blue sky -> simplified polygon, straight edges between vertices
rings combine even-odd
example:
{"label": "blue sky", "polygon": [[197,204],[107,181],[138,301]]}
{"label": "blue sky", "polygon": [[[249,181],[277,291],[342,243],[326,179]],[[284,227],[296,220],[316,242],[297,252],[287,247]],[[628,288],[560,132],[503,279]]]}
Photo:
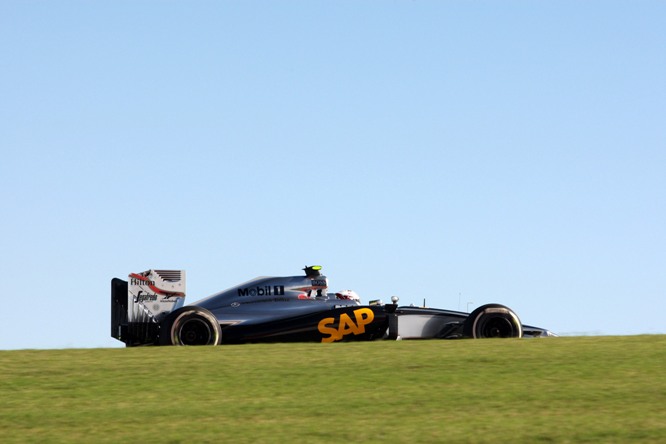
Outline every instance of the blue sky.
{"label": "blue sky", "polygon": [[666,56],[666,3],[658,1],[219,1],[8,1],[0,2],[0,267],[3,272],[0,349],[123,346],[109,337],[109,279],[152,268],[187,269],[189,303],[258,275],[297,275],[305,265],[322,264],[334,290],[352,288],[365,300],[400,295],[401,302],[464,310],[492,301],[512,306],[524,322],[565,334],[623,335],[666,332]]}

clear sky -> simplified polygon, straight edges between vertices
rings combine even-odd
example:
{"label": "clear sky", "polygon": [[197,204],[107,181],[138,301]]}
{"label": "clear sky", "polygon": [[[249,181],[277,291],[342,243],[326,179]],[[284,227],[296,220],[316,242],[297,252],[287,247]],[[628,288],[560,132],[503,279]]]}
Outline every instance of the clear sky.
{"label": "clear sky", "polygon": [[405,302],[464,311],[495,301],[513,307],[524,323],[546,327],[559,334],[630,335],[666,331],[666,1],[55,1],[5,0],[0,3],[0,225],[0,349],[124,346],[109,336],[110,279],[151,268],[187,269],[189,303],[259,275],[299,275],[305,265],[322,264],[334,291],[351,288],[366,300],[397,295]]}

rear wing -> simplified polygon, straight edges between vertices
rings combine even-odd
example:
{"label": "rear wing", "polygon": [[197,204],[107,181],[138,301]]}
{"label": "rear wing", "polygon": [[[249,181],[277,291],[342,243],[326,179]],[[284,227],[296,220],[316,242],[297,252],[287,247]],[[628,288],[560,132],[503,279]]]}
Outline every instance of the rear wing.
{"label": "rear wing", "polygon": [[111,336],[129,346],[154,344],[158,336],[160,323],[168,314],[184,305],[186,280],[184,270],[150,270],[140,273],[129,273],[127,281],[117,278],[111,280]]}

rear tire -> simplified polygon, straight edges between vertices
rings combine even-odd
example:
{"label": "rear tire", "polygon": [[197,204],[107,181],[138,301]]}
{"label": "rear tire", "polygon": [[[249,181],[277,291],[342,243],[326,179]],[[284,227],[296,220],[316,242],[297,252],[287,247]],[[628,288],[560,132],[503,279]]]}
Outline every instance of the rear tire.
{"label": "rear tire", "polygon": [[209,311],[203,308],[195,306],[185,306],[168,315],[166,319],[162,322],[160,329],[159,341],[160,345],[217,345],[221,343],[222,334],[220,325],[215,316]]}
{"label": "rear tire", "polygon": [[519,338],[523,336],[522,324],[516,313],[509,308],[499,304],[488,304],[475,309],[468,317],[465,321],[463,328],[463,336],[476,339],[481,338]]}

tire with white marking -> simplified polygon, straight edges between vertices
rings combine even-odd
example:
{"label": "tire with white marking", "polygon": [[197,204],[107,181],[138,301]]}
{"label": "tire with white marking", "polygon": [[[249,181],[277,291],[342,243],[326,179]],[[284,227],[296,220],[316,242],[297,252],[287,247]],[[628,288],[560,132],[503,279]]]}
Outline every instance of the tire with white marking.
{"label": "tire with white marking", "polygon": [[215,316],[209,311],[203,308],[195,306],[185,306],[169,314],[160,326],[159,345],[217,345],[221,343],[222,334],[220,325]]}
{"label": "tire with white marking", "polygon": [[463,328],[463,336],[470,338],[519,338],[523,336],[522,324],[516,313],[508,307],[498,304],[486,304],[474,310],[465,321]]}

